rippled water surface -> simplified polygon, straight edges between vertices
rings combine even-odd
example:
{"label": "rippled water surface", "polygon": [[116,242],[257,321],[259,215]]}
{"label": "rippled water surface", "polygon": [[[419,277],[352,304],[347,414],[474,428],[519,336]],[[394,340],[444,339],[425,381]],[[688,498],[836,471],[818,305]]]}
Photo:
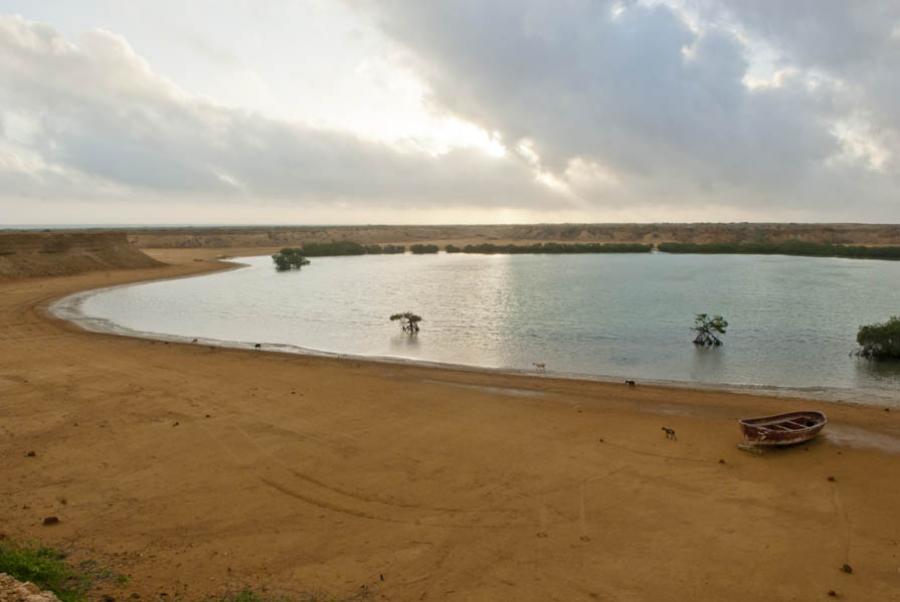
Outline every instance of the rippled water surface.
{"label": "rippled water surface", "polygon": [[[900,262],[770,256],[633,254],[623,255],[439,255],[316,258],[300,272],[276,273],[268,256],[241,259],[251,267],[206,276],[120,287],[83,298],[81,312],[133,331],[254,343],[282,344],[329,352],[416,359],[487,367],[530,369],[535,361],[544,363],[551,372],[716,384],[757,385],[831,391],[832,397],[900,402],[900,369],[895,365],[877,365],[851,357],[858,325],[900,314]],[[724,348],[695,349],[690,327],[697,312],[721,313],[731,322]],[[404,337],[388,315],[409,309],[424,316],[421,333],[415,338]]]}

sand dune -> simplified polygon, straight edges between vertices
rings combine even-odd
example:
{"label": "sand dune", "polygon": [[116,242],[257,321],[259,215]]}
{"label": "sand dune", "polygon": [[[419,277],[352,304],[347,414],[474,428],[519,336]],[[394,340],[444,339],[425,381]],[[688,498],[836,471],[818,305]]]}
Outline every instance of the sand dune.
{"label": "sand dune", "polygon": [[161,264],[131,245],[123,232],[0,232],[0,279],[74,274],[89,271],[153,267]]}

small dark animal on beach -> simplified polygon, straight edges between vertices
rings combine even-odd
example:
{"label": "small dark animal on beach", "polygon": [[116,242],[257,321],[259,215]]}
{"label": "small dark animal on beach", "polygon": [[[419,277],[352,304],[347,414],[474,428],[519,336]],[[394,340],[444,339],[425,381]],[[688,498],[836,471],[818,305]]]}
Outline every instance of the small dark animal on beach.
{"label": "small dark animal on beach", "polygon": [[625,384],[630,388],[632,388],[636,387],[636,382],[633,380],[625,380]]}
{"label": "small dark animal on beach", "polygon": [[544,363],[533,363],[533,366],[539,371],[544,372],[546,369],[546,364]]}
{"label": "small dark animal on beach", "polygon": [[257,349],[261,349],[261,344],[258,343],[254,345],[254,348]]}
{"label": "small dark animal on beach", "polygon": [[661,427],[661,430],[663,430],[667,439],[676,440],[677,440],[677,438],[675,430],[671,428],[667,427]]}

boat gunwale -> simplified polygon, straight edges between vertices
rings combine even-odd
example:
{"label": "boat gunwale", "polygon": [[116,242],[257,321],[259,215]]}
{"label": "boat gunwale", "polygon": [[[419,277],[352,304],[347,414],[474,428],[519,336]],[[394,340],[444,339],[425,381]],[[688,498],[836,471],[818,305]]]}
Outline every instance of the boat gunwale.
{"label": "boat gunwale", "polygon": [[791,429],[790,432],[800,432],[822,426],[827,423],[827,417],[823,412],[815,410],[797,411],[774,415],[738,419],[741,425],[757,428],[764,428],[782,423],[788,421],[793,417],[800,417],[804,416],[817,420],[814,424],[806,426],[800,429]]}

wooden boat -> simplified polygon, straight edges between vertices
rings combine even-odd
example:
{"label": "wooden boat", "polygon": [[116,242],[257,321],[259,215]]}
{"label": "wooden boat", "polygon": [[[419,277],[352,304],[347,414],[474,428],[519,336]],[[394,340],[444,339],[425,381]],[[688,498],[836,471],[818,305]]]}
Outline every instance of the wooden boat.
{"label": "wooden boat", "polygon": [[768,416],[743,419],[739,421],[741,430],[746,443],[755,446],[785,446],[799,444],[813,439],[824,427],[827,423],[827,418],[824,413],[816,411],[800,411]]}

